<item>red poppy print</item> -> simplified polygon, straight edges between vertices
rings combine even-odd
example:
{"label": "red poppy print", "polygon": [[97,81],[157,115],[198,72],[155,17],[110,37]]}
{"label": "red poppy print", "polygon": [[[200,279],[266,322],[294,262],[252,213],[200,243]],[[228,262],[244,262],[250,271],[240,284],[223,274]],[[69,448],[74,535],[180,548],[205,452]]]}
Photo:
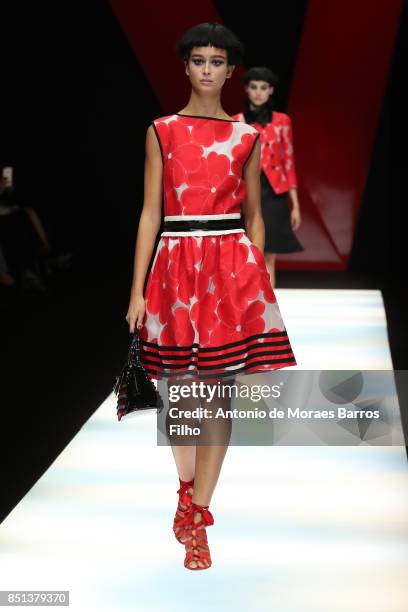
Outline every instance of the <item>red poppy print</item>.
{"label": "red poppy print", "polygon": [[225,296],[219,303],[217,311],[219,318],[219,324],[211,336],[211,342],[215,344],[231,343],[253,335],[261,334],[264,330],[265,326],[264,321],[261,315],[265,310],[265,306],[262,301],[256,301],[249,305],[245,312],[235,307],[234,303],[229,296]]}
{"label": "red poppy print", "polygon": [[189,127],[191,131],[191,140],[204,147],[209,147],[216,142],[225,142],[229,140],[233,131],[233,124],[226,121],[196,121],[196,118],[192,117],[179,117],[178,123]]}
{"label": "red poppy print", "polygon": [[194,329],[192,325],[189,311],[187,308],[179,307],[172,311],[170,311],[166,322],[160,335],[160,343],[164,345],[191,346],[194,340]]}
{"label": "red poppy print", "polygon": [[[272,121],[264,125],[255,122],[250,125],[259,131],[261,148],[260,162],[261,168],[267,177],[276,194],[284,193],[291,189],[297,187],[297,179],[294,156],[293,135],[291,119],[287,114],[273,111],[272,116]],[[232,117],[240,121],[245,122],[245,117],[243,113],[238,113]]]}
{"label": "red poppy print", "polygon": [[[289,340],[269,278],[263,253],[250,240],[245,231],[225,231],[221,233],[186,233],[171,235],[164,231],[159,241],[145,291],[146,312],[140,332],[141,361],[150,376],[157,379],[173,376],[198,376],[213,380],[214,376],[258,372],[297,364]],[[243,165],[253,149],[259,131],[244,122],[173,115],[157,119],[154,123],[162,151],[164,216],[179,219],[213,215],[217,218],[239,213],[246,187],[242,174]],[[257,347],[267,356],[253,358]],[[274,339],[285,341],[285,345],[269,342]]]}
{"label": "red poppy print", "polygon": [[186,175],[187,188],[182,193],[181,200],[185,214],[204,214],[207,210],[212,210],[214,214],[223,213],[230,209],[235,204],[232,195],[238,185],[238,178],[230,174],[230,159],[225,155],[219,155],[213,152],[206,157],[202,159],[200,167],[197,172],[191,172]]}

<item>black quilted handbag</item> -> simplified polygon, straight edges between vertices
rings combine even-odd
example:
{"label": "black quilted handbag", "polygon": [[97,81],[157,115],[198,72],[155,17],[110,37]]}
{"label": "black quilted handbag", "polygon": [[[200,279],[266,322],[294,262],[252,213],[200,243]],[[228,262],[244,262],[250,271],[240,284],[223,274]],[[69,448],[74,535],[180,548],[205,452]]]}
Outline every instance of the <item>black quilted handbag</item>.
{"label": "black quilted handbag", "polygon": [[118,422],[124,416],[136,412],[140,412],[144,410],[155,408],[160,412],[163,407],[163,402],[153,382],[140,361],[139,335],[136,326],[135,328],[128,353],[127,360],[121,371],[115,380],[113,391],[117,398],[117,412]]}

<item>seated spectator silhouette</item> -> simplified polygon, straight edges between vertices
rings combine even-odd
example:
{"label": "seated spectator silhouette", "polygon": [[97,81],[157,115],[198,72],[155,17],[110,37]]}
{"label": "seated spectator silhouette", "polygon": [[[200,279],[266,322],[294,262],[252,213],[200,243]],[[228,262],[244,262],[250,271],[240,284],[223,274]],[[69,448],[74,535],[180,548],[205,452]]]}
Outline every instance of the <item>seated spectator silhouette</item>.
{"label": "seated spectator silhouette", "polygon": [[72,253],[57,254],[51,246],[43,225],[36,210],[31,207],[20,206],[17,200],[14,188],[8,184],[7,179],[0,177],[0,247],[2,254],[0,272],[0,283],[5,287],[14,289],[16,281],[20,284],[23,294],[47,294],[46,279],[54,273],[68,268]]}

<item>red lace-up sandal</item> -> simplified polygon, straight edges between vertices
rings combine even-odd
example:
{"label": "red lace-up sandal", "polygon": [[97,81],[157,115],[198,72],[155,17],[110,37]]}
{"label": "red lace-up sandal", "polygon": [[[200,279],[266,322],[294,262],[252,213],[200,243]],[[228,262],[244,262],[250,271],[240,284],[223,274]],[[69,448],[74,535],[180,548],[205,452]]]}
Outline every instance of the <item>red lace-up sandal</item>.
{"label": "red lace-up sandal", "polygon": [[[186,552],[184,563],[185,569],[196,570],[201,570],[208,569],[212,564],[207,538],[206,527],[214,524],[214,518],[209,510],[209,506],[202,506],[192,502],[187,516],[183,519],[184,531],[186,538],[185,546]],[[202,517],[197,520],[198,516]]]}
{"label": "red lace-up sandal", "polygon": [[[180,487],[177,492],[179,496],[178,504],[173,523],[173,531],[177,540],[182,544],[185,544],[185,535],[184,524],[181,524],[188,514],[192,503],[192,497],[193,493],[192,490],[194,486],[194,478],[190,481],[184,481],[179,478],[180,483]],[[191,490],[191,493],[188,491]]]}

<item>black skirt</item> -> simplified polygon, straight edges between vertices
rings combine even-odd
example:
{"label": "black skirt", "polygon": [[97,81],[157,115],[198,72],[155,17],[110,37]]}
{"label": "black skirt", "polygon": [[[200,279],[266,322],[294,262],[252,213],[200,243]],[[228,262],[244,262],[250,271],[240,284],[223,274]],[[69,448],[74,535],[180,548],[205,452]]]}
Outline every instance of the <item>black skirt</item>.
{"label": "black skirt", "polygon": [[270,184],[264,172],[261,170],[261,205],[265,228],[265,243],[264,252],[275,253],[288,253],[305,251],[303,247],[297,238],[291,226],[289,209],[288,192],[280,194],[276,194]]}

